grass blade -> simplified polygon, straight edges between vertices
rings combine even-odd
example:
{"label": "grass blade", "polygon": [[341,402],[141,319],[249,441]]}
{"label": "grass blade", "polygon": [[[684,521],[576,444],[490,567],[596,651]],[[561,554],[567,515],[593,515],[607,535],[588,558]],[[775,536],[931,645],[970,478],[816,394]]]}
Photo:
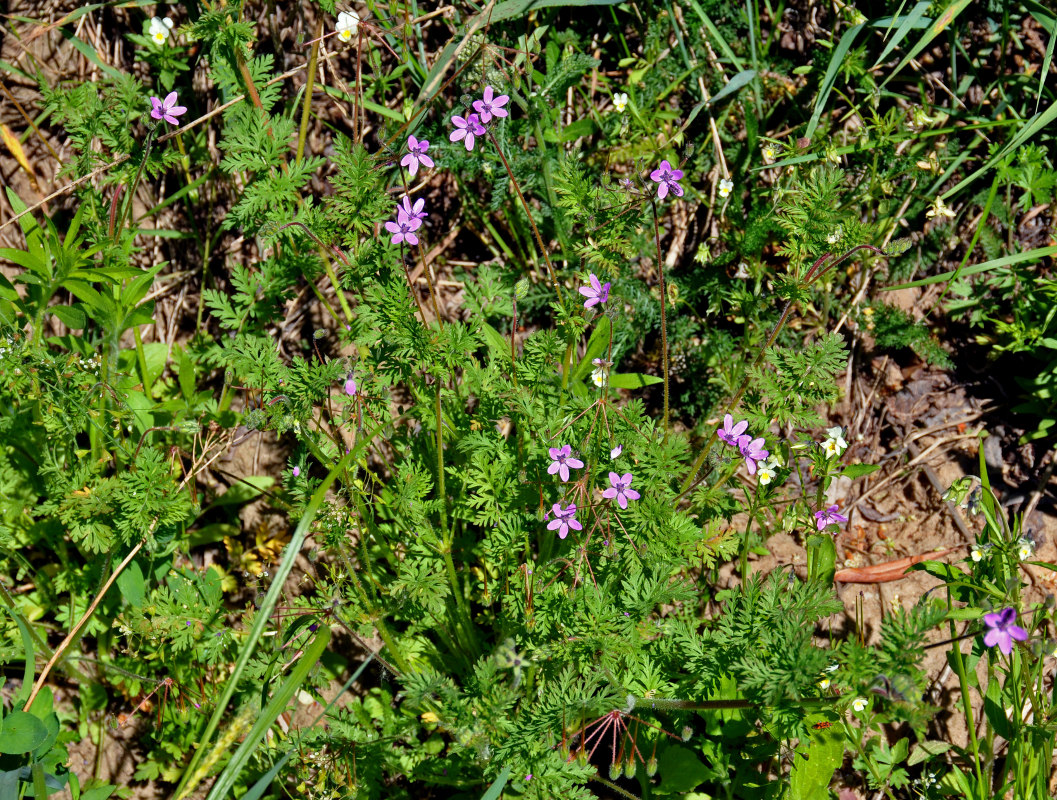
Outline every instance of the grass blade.
{"label": "grass blade", "polygon": [[809,121],[805,135],[808,139],[812,138],[836,80],[837,73],[848,51],[859,33],[864,27],[866,23],[861,23],[851,28],[844,33],[834,52],[819,90],[812,116]]}
{"label": "grass blade", "polygon": [[965,277],[1026,261],[1038,260],[1050,256],[1057,255],[1057,246],[1051,246],[1006,256],[968,267],[960,271],[954,270],[903,284],[884,288],[885,292],[937,283],[946,281],[957,275]]}
{"label": "grass blade", "polygon": [[911,29],[921,27],[921,20],[931,4],[925,0],[916,4],[906,17],[903,17],[900,24],[871,69],[876,69],[903,40]]}
{"label": "grass blade", "polygon": [[911,61],[915,58],[931,43],[934,38],[944,31],[965,8],[970,4],[971,0],[955,0],[928,27],[922,37],[900,62],[896,68],[890,73],[881,84],[879,88],[883,87]]}

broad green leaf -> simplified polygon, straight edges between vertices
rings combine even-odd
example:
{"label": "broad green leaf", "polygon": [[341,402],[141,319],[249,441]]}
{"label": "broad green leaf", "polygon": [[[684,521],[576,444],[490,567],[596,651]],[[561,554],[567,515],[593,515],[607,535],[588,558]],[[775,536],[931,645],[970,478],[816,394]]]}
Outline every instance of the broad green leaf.
{"label": "broad green leaf", "polygon": [[[809,738],[801,741],[794,756],[790,777],[789,800],[827,800],[829,796],[828,788],[835,772],[842,762],[844,753],[843,736],[833,725],[839,719],[831,712],[808,715],[804,722],[812,727]],[[814,730],[814,724],[826,726]]]}
{"label": "broad green leaf", "polygon": [[661,778],[660,784],[653,791],[657,794],[680,794],[691,791],[707,779],[711,773],[708,767],[702,763],[695,753],[688,748],[680,746],[667,746],[658,757],[658,773]]}
{"label": "broad green leaf", "polygon": [[618,373],[609,375],[609,385],[614,388],[623,389],[637,389],[664,382],[662,377],[635,373]]}
{"label": "broad green leaf", "polygon": [[48,732],[44,723],[34,715],[23,711],[17,710],[11,712],[4,717],[0,731],[0,754],[18,755],[31,752],[39,747],[48,737]]}
{"label": "broad green leaf", "polygon": [[513,767],[507,766],[502,771],[482,797],[481,800],[497,800],[500,796],[509,779]]}
{"label": "broad green leaf", "polygon": [[610,340],[611,324],[608,317],[602,316],[589,339],[584,356],[574,371],[571,377],[573,381],[585,379],[593,369],[593,359],[602,357],[608,352]]}
{"label": "broad green leaf", "polygon": [[141,567],[136,561],[132,561],[119,575],[116,582],[123,598],[133,607],[142,607],[146,598],[146,585]]}
{"label": "broad green leaf", "polygon": [[868,475],[880,469],[880,465],[862,464],[853,464],[847,466],[841,473],[842,476],[854,479]]}

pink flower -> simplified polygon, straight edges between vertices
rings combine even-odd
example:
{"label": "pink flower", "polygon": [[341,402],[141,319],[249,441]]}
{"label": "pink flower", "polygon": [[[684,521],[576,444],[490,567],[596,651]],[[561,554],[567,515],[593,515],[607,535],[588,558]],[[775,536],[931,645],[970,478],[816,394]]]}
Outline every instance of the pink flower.
{"label": "pink flower", "polygon": [[993,647],[997,644],[1003,654],[1009,655],[1013,647],[1013,640],[1024,641],[1028,638],[1027,630],[1015,624],[1017,613],[1014,608],[1010,607],[998,612],[985,614],[983,618],[985,625],[988,629],[984,636],[984,644],[989,647]]}
{"label": "pink flower", "polygon": [[629,488],[633,478],[632,473],[627,473],[621,476],[614,472],[609,472],[609,478],[611,487],[603,491],[602,496],[608,499],[616,499],[621,509],[626,509],[628,504],[628,500],[636,500],[640,498],[640,494],[636,491]]}
{"label": "pink flower", "polygon": [[294,478],[299,477],[300,473],[300,468],[296,466],[292,468],[292,474]]}
{"label": "pink flower", "polygon": [[554,503],[552,509],[555,519],[551,520],[547,526],[549,530],[558,530],[558,536],[562,539],[566,538],[570,529],[577,530],[582,530],[582,524],[574,518],[578,507],[574,504],[570,504],[563,510],[559,503]]}
{"label": "pink flower", "polygon": [[608,300],[611,283],[601,284],[598,277],[592,272],[589,276],[589,285],[579,287],[578,292],[582,295],[588,298],[584,303],[584,308],[589,308],[597,304],[604,303]]}
{"label": "pink flower", "polygon": [[428,215],[424,210],[424,199],[420,198],[414,201],[412,205],[410,198],[405,195],[401,200],[401,208],[406,216],[412,220],[418,220],[420,223],[425,220]]}
{"label": "pink flower", "polygon": [[176,105],[177,101],[177,93],[174,91],[169,93],[163,101],[156,97],[152,96],[150,98],[152,108],[150,116],[157,120],[163,120],[173,125],[179,125],[177,117],[187,112],[186,107]]}
{"label": "pink flower", "polygon": [[474,137],[485,135],[485,129],[480,120],[478,114],[470,114],[468,117],[454,116],[450,119],[456,128],[449,136],[450,141],[455,142],[464,139],[465,149],[472,152],[474,144]]}
{"label": "pink flower", "polygon": [[349,396],[356,396],[358,389],[357,384],[352,374],[350,374],[344,384],[344,391]]}
{"label": "pink flower", "polygon": [[567,444],[560,448],[549,448],[549,456],[553,460],[548,469],[548,474],[552,474],[559,473],[562,481],[565,482],[569,480],[569,468],[578,469],[583,467],[585,463],[576,458],[571,456],[571,446]]}
{"label": "pink flower", "polygon": [[486,86],[484,92],[483,99],[475,101],[472,104],[475,111],[479,114],[480,122],[487,124],[492,120],[493,116],[501,118],[508,117],[508,112],[501,107],[506,104],[509,99],[507,95],[494,96],[494,89],[490,86]]}
{"label": "pink flower", "polygon": [[619,444],[612,449],[611,448],[610,454],[611,458],[615,459],[620,456],[622,452],[623,446]]}
{"label": "pink flower", "polygon": [[847,517],[839,513],[839,507],[836,503],[824,510],[815,512],[816,523],[818,531],[822,531],[830,524],[837,524],[849,521]]}
{"label": "pink flower", "polygon": [[748,435],[743,435],[739,437],[737,445],[741,454],[745,459],[747,468],[750,475],[755,475],[757,468],[757,462],[764,460],[768,457],[769,451],[763,449],[764,439],[760,438],[753,439]]}
{"label": "pink flower", "polygon": [[426,153],[429,148],[429,144],[428,140],[417,140],[415,136],[410,135],[407,142],[408,152],[401,161],[401,165],[407,167],[408,171],[411,176],[415,175],[420,165],[429,168],[435,167],[435,163]]}
{"label": "pink flower", "polygon": [[683,196],[683,190],[678,182],[683,176],[683,171],[678,169],[673,168],[668,160],[662,160],[659,169],[653,171],[650,176],[650,179],[658,183],[658,191],[657,195],[658,199],[663,199],[670,191],[676,196]]}
{"label": "pink flower", "polygon": [[385,223],[386,229],[393,234],[391,241],[392,244],[399,244],[405,241],[411,245],[416,245],[420,242],[414,231],[421,227],[422,223],[420,219],[414,218],[405,213],[404,209],[398,207],[397,219],[396,223],[390,221]]}
{"label": "pink flower", "polygon": [[743,420],[735,425],[731,414],[725,414],[723,426],[718,432],[718,437],[727,444],[733,447],[738,447],[740,438],[744,433],[748,426],[748,420]]}

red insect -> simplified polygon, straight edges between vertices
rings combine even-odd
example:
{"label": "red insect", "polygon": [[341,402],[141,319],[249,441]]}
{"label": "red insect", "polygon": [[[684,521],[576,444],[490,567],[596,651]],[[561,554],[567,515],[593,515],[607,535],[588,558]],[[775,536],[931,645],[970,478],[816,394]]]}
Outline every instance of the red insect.
{"label": "red insect", "polygon": [[815,730],[822,730],[831,727],[832,723],[828,721],[824,721],[816,723],[811,727]]}

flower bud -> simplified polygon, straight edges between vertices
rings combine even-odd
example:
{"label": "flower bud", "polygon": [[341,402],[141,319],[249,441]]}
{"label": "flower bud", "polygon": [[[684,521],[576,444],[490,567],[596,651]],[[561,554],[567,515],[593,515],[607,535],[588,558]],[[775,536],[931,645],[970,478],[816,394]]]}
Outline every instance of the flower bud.
{"label": "flower bud", "polygon": [[656,757],[651,757],[646,764],[646,772],[647,776],[651,778],[655,776],[658,770],[658,762]]}
{"label": "flower bud", "polygon": [[609,778],[612,782],[618,780],[621,776],[622,772],[621,765],[614,763],[609,766]]}

